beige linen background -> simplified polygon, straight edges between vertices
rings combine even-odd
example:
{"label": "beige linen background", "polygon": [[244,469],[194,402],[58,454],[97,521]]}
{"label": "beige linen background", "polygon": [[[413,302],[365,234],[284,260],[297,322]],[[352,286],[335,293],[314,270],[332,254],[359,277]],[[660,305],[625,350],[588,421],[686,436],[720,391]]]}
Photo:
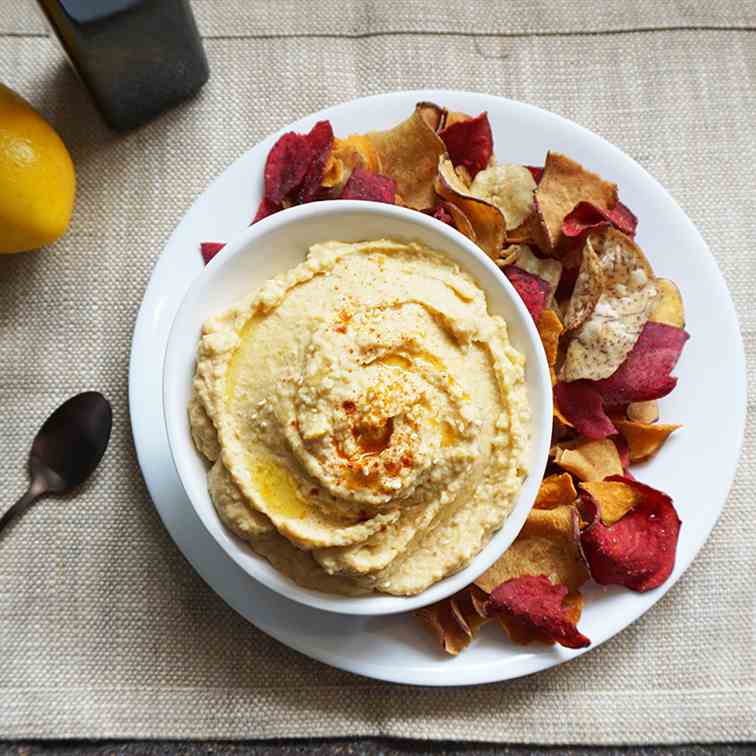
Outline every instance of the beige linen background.
{"label": "beige linen background", "polygon": [[[616,638],[569,665],[509,683],[462,689],[418,689],[378,683],[324,667],[269,639],[230,610],[196,575],[170,540],[145,490],[133,451],[127,408],[128,357],[134,321],[151,270],[169,233],[208,182],[261,137],[310,111],[358,96],[407,88],[444,87],[479,90],[533,103],[575,120],[618,145],[659,179],[698,225],[722,268],[739,312],[752,386],[756,371],[756,4],[750,1],[604,2],[600,0],[514,0],[510,2],[386,2],[197,0],[194,5],[212,70],[210,82],[197,98],[139,131],[119,136],[105,129],[57,47],[26,0],[0,0],[0,79],[25,95],[56,125],[72,151],[80,176],[76,214],[67,238],[43,253],[0,258],[0,485],[4,507],[26,486],[25,457],[35,429],[60,400],[87,387],[102,390],[114,401],[116,427],[104,465],[74,502],[45,501],[14,526],[0,543],[0,737],[262,737],[376,735],[551,743],[622,743],[756,739],[756,430],[748,428],[739,474],[719,525],[691,569],[652,611]],[[726,418],[710,439],[729,431]]]}

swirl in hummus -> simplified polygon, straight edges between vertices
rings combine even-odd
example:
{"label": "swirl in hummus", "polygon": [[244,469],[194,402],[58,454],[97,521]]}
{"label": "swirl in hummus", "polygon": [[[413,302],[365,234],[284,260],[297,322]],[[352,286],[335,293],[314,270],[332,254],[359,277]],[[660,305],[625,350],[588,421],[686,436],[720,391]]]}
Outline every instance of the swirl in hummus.
{"label": "swirl in hummus", "polygon": [[189,413],[196,448],[212,463],[208,476],[210,495],[222,521],[276,568],[304,587],[352,595],[376,591],[398,595],[414,595],[471,562],[508,517],[525,474],[523,457],[528,441],[529,412],[524,381],[524,357],[510,345],[504,319],[488,314],[485,295],[473,279],[441,255],[421,245],[383,240],[350,244],[333,241],[313,246],[302,264],[270,280],[242,302],[203,324]]}

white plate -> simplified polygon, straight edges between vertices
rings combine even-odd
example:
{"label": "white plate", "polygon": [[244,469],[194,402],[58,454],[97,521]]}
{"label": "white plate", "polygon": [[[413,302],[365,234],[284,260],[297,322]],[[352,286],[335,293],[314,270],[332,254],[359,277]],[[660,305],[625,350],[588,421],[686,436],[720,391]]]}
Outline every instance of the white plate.
{"label": "white plate", "polygon": [[[659,275],[675,280],[685,300],[689,339],[675,372],[681,378],[676,390],[661,402],[663,418],[684,424],[655,459],[636,469],[639,479],[671,494],[683,522],[674,573],[662,587],[642,595],[618,588],[589,587],[580,628],[596,646],[629,625],[656,602],[684,572],[714,527],[732,482],[742,442],[745,417],[745,376],[743,348],[732,303],[715,261],[694,226],[666,191],[640,165],[598,136],[558,116],[527,105],[487,95],[463,92],[426,90],[374,96],[332,107],[287,126],[283,131],[307,131],[319,119],[330,118],[337,136],[390,127],[409,116],[416,101],[429,100],[469,114],[487,110],[493,129],[498,160],[541,166],[548,148],[564,152],[619,185],[621,198],[640,217],[637,239]],[[300,652],[337,667],[374,678],[422,685],[454,685],[484,683],[522,676],[560,663],[588,651],[514,646],[489,626],[466,652],[451,660],[442,655],[414,618],[398,615],[383,617],[343,617],[296,604],[264,588],[233,562],[209,535],[192,508],[179,481],[169,452],[162,412],[162,367],[169,328],[184,293],[203,268],[197,245],[204,240],[227,240],[247,226],[258,204],[265,156],[279,134],[272,135],[237,160],[199,197],[171,236],[154,270],[136,323],[130,366],[130,406],[137,453],[149,491],[168,530],[193,567],[228,604],[263,631]]]}

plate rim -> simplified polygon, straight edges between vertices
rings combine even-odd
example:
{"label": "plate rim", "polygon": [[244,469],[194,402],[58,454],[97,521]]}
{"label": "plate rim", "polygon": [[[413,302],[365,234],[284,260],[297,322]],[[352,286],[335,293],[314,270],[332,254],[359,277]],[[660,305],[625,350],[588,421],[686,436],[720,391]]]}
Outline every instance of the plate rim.
{"label": "plate rim", "polygon": [[[403,684],[439,686],[485,684],[523,676],[560,664],[595,648],[631,625],[672,588],[698,555],[718,522],[733,484],[742,452],[746,414],[745,350],[733,301],[721,271],[708,245],[694,224],[670,193],[638,162],[600,135],[560,115],[530,104],[488,93],[449,89],[422,89],[393,91],[345,101],[304,116],[264,138],[241,154],[215,177],[184,213],[166,241],[154,265],[138,311],[132,338],[129,363],[129,415],[138,463],[154,505],[173,541],[198,574],[226,603],[263,632],[304,655],[340,669],[376,679]],[[254,150],[263,150],[281,134],[289,130],[306,128],[306,124],[318,118],[331,118],[333,112],[363,103],[394,99],[447,101],[454,98],[477,99],[485,110],[487,101],[503,101],[509,107],[533,112],[601,143],[602,147],[620,160],[628,162],[669,201],[706,253],[703,258],[725,294],[724,310],[720,312],[733,339],[734,358],[731,363],[732,389],[735,399],[737,430],[733,453],[721,478],[722,495],[713,514],[712,523],[698,543],[693,544],[688,553],[678,556],[675,572],[663,586],[647,594],[649,604],[632,609],[619,626],[597,638],[590,647],[575,652],[547,649],[530,655],[517,666],[513,663],[503,667],[486,663],[455,669],[453,681],[438,673],[438,665],[447,660],[442,657],[435,658],[417,672],[401,674],[360,659],[355,660],[327,650],[315,649],[277,628],[263,627],[246,613],[240,602],[222,586],[216,586],[205,573],[205,568],[189,555],[181,540],[181,525],[163,512],[154,493],[162,483],[149,470],[148,441],[142,434],[143,423],[137,410],[139,406],[137,369],[139,365],[138,340],[147,325],[150,301],[161,299],[154,285],[156,274],[166,253],[177,241],[187,217],[198,210],[209,191]],[[160,357],[160,375],[165,357],[164,347]],[[321,614],[320,609],[306,609]],[[269,590],[260,584],[261,591]]]}

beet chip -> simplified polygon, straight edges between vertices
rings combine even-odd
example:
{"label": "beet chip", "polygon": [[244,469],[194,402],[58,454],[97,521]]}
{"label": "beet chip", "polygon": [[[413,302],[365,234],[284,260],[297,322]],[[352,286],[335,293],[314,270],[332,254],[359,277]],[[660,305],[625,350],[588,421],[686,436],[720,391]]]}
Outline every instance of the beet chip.
{"label": "beet chip", "polygon": [[546,304],[547,299],[550,293],[550,286],[545,280],[518,267],[511,265],[504,268],[503,272],[520,296],[535,322],[538,322]]}
{"label": "beet chip", "polygon": [[582,648],[590,645],[590,640],[579,632],[575,624],[568,617],[563,602],[568,593],[567,587],[560,584],[554,584],[544,575],[538,576],[523,576],[506,581],[493,590],[485,606],[488,616],[503,615],[513,623],[568,648]]}
{"label": "beet chip", "polygon": [[439,204],[431,213],[432,217],[433,217],[448,225],[454,227],[454,221],[450,212],[443,204]]}
{"label": "beet chip", "polygon": [[464,166],[472,179],[481,170],[487,167],[492,154],[493,146],[493,138],[487,115],[485,112],[474,118],[455,122],[438,133],[443,141],[454,167]]}
{"label": "beet chip", "polygon": [[564,219],[562,229],[564,235],[572,238],[580,236],[586,232],[601,227],[612,225],[630,237],[634,237],[637,227],[637,218],[626,206],[619,202],[610,210],[606,210],[586,201],[581,201],[575,207]]}
{"label": "beet chip", "polygon": [[300,186],[308,170],[313,158],[313,149],[307,136],[290,132],[281,136],[271,149],[268,155],[264,171],[264,196],[269,202],[279,205],[290,192]]}
{"label": "beet chip", "polygon": [[342,191],[339,199],[366,200],[394,204],[395,200],[396,185],[393,179],[379,174],[373,173],[357,166],[353,171]]}
{"label": "beet chip", "polygon": [[205,264],[207,265],[224,247],[226,243],[212,242],[202,242],[200,246],[201,254]]}
{"label": "beet chip", "polygon": [[676,547],[681,523],[670,497],[660,491],[623,476],[610,476],[608,482],[620,482],[637,490],[643,496],[632,510],[614,524],[608,527],[598,518],[581,534],[581,541],[593,579],[601,585],[618,584],[638,592],[644,592],[657,587],[666,581],[674,568]]}
{"label": "beet chip", "polygon": [[263,197],[258,207],[256,214],[250,224],[251,225],[281,210],[282,206],[270,202],[267,198]]}
{"label": "beet chip", "polygon": [[324,176],[326,165],[334,143],[334,135],[330,122],[326,120],[317,123],[306,136],[312,152],[311,160],[297,193],[297,203],[302,204],[312,201],[319,190]]}
{"label": "beet chip", "polygon": [[525,166],[530,172],[536,184],[538,184],[543,174],[544,168],[535,166]]}
{"label": "beet chip", "polygon": [[556,393],[558,405],[562,413],[572,424],[579,433],[590,439],[602,439],[617,433],[617,429],[604,411],[602,396],[595,388],[592,381],[580,380],[567,383],[560,380],[556,385]]}
{"label": "beet chip", "polygon": [[683,347],[689,336],[684,330],[670,325],[650,321],[645,324],[638,340],[620,367],[608,378],[592,382],[603,398],[605,407],[618,407],[633,402],[657,399],[669,394],[676,386],[677,378],[670,375],[678,360]]}

